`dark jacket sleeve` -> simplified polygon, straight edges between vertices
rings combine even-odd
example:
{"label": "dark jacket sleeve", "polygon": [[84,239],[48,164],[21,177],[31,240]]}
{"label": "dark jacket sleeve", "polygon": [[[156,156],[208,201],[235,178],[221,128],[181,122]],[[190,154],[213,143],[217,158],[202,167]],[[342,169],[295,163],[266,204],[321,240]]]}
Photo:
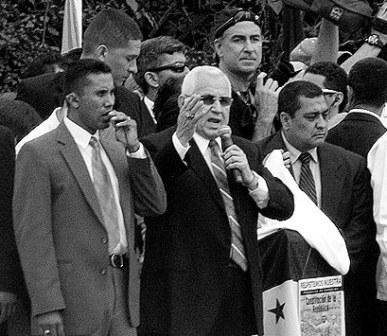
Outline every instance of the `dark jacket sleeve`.
{"label": "dark jacket sleeve", "polygon": [[18,256],[13,229],[12,220],[12,207],[13,187],[15,163],[15,159],[14,140],[11,131],[4,127],[0,127],[0,238],[1,242],[0,255],[0,291],[7,291],[16,293],[19,286],[22,280],[22,273]]}

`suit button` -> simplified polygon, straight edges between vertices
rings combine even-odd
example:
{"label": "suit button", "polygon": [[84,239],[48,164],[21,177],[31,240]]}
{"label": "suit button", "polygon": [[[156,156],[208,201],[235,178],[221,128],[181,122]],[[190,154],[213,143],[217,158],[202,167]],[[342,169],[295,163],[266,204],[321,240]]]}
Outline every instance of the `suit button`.
{"label": "suit button", "polygon": [[101,269],[100,272],[103,276],[104,275],[107,273],[107,270],[105,269]]}
{"label": "suit button", "polygon": [[103,237],[101,240],[101,241],[103,244],[107,244],[108,241],[107,238]]}

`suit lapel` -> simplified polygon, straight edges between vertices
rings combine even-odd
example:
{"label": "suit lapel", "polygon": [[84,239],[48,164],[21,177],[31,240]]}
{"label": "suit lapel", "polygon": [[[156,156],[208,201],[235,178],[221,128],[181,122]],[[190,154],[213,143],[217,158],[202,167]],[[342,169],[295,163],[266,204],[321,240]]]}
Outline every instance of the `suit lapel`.
{"label": "suit lapel", "polygon": [[58,133],[57,138],[58,143],[61,145],[60,151],[68,165],[76,180],[85,198],[101,223],[103,225],[104,222],[98,199],[95,192],[94,186],[93,184],[82,156],[74,140],[64,124],[65,123],[61,123],[58,127],[57,132]]}
{"label": "suit lapel", "polygon": [[339,209],[340,204],[339,199],[339,194],[332,192],[337,191],[342,189],[341,186],[344,180],[344,176],[345,172],[342,168],[342,163],[337,157],[333,156],[330,152],[328,147],[324,144],[317,148],[318,154],[320,167],[321,177],[321,208],[325,213],[336,214]]}
{"label": "suit lapel", "polygon": [[207,164],[194,140],[190,142],[191,147],[187,154],[187,161],[190,167],[203,182],[203,184],[207,187],[210,194],[214,200],[217,205],[224,211],[225,211],[223,200],[218,187],[214,178]]}

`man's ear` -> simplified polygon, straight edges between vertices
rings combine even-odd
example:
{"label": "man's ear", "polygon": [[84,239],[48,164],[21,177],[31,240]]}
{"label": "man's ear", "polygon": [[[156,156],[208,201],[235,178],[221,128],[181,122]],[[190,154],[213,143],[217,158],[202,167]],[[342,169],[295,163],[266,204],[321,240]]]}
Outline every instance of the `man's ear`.
{"label": "man's ear", "polygon": [[333,102],[332,106],[337,107],[339,107],[342,102],[343,102],[344,98],[344,94],[341,92],[337,92]]}
{"label": "man's ear", "polygon": [[156,72],[147,71],[149,72],[145,72],[144,77],[145,80],[148,85],[149,86],[153,88],[158,88],[159,86],[159,77]]}
{"label": "man's ear", "polygon": [[288,130],[290,126],[290,122],[291,118],[288,113],[284,112],[281,112],[280,115],[280,119],[282,126],[282,127],[284,130]]}
{"label": "man's ear", "polygon": [[68,105],[68,107],[75,108],[73,109],[78,109],[79,107],[79,96],[74,92],[72,92],[67,95],[66,96],[65,98]]}
{"label": "man's ear", "polygon": [[220,59],[221,58],[223,57],[223,51],[221,38],[219,38],[214,41],[214,46],[216,53]]}
{"label": "man's ear", "polygon": [[95,55],[100,61],[105,62],[105,58],[107,57],[109,50],[107,46],[105,45],[99,45],[96,49],[95,51]]}

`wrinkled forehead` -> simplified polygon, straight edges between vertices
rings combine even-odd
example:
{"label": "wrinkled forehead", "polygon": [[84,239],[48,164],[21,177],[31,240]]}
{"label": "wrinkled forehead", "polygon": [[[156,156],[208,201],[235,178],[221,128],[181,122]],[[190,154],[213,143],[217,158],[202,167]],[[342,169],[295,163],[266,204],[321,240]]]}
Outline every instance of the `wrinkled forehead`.
{"label": "wrinkled forehead", "polygon": [[237,23],[229,28],[223,33],[223,37],[238,36],[261,36],[261,29],[256,23],[249,21],[243,21]]}
{"label": "wrinkled forehead", "polygon": [[321,88],[326,88],[325,81],[326,81],[326,77],[322,75],[318,74],[310,73],[311,72],[306,72],[303,77],[302,79],[313,83],[320,87]]}
{"label": "wrinkled forehead", "polygon": [[326,101],[323,95],[319,96],[318,96],[311,98],[306,97],[304,96],[299,96],[300,108],[295,112],[300,114],[317,113],[322,113],[326,111],[327,110],[327,106]]}
{"label": "wrinkled forehead", "polygon": [[230,83],[224,74],[220,72],[201,72],[196,74],[192,79],[191,85],[188,86],[185,93],[190,95],[194,94],[203,95],[210,95],[226,97],[231,97],[231,87]]}

